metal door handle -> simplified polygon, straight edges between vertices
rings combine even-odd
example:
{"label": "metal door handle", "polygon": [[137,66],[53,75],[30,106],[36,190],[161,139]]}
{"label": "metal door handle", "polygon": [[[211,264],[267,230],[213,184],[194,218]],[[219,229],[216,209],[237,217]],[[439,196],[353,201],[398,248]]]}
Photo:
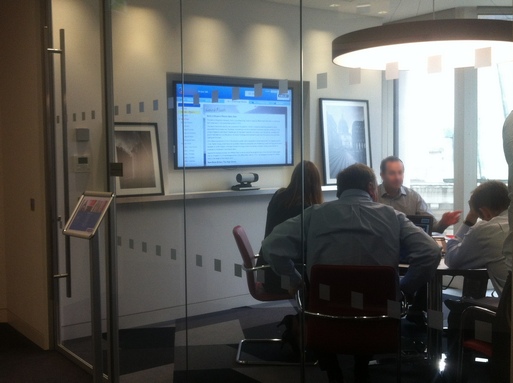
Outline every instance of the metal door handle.
{"label": "metal door handle", "polygon": [[[64,29],[59,29],[60,43],[60,48],[47,48],[47,52],[51,54],[60,54],[61,94],[62,122],[62,130],[63,150],[62,148],[63,159],[64,213],[64,221],[68,220],[70,215],[69,200],[68,148],[67,115],[67,99],[66,78],[65,45],[65,33]],[[71,282],[70,259],[70,237],[65,235],[65,262],[66,272],[58,275],[66,278],[66,296],[71,298]],[[62,230],[62,217],[58,217],[59,226]]]}

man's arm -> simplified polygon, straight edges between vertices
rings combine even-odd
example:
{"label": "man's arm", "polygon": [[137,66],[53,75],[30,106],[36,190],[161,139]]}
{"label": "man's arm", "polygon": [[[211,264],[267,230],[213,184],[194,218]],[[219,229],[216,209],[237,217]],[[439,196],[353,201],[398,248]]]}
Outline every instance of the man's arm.
{"label": "man's arm", "polygon": [[276,226],[271,233],[262,241],[262,253],[264,258],[269,264],[275,273],[279,275],[288,277],[290,281],[290,286],[289,290],[293,290],[298,288],[302,281],[300,273],[295,269],[294,260],[301,260],[302,249],[303,243],[302,244],[301,229],[302,222],[301,215],[288,220]]}
{"label": "man's arm", "polygon": [[412,295],[422,286],[431,280],[440,261],[441,254],[441,250],[434,240],[422,230],[406,219],[403,213],[398,213],[397,217],[399,221],[401,230],[400,237],[401,252],[406,254],[409,264],[408,271],[401,281],[401,290],[407,294]]}
{"label": "man's arm", "polygon": [[483,267],[483,262],[480,258],[482,247],[479,243],[479,227],[473,228],[477,221],[478,217],[478,213],[471,208],[464,222],[461,226],[453,239],[451,239],[447,242],[446,253],[444,259],[446,265],[451,268],[476,268]]}
{"label": "man's arm", "polygon": [[433,217],[433,231],[439,232],[443,232],[446,228],[440,226],[440,222],[436,219],[421,195],[415,192],[417,197],[417,199],[416,214],[421,215],[428,215],[432,217]]}
{"label": "man's arm", "polygon": [[458,231],[454,239],[450,239],[447,243],[446,252],[444,259],[445,264],[450,268],[459,269],[468,269],[485,267],[484,261],[481,255],[482,250],[483,250],[479,240],[479,225],[473,229],[465,224],[463,224]]}
{"label": "man's arm", "polygon": [[457,223],[460,219],[461,211],[444,212],[440,221],[436,220],[436,219],[426,203],[421,196],[417,193],[418,198],[417,205],[417,214],[422,215],[429,215],[433,217],[433,231],[435,232],[442,233],[450,226]]}

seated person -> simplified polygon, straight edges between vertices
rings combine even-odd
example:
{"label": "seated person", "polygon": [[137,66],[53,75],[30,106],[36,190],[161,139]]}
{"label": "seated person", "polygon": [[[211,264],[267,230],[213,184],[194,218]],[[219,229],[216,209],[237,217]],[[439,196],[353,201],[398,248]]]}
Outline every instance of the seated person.
{"label": "seated person", "polygon": [[[509,231],[507,210],[510,203],[507,186],[499,181],[486,181],[480,185],[473,191],[469,201],[470,210],[463,224],[454,237],[447,242],[446,254],[444,260],[446,265],[452,268],[466,269],[481,268],[487,268],[488,274],[497,292],[501,294],[507,277],[508,269],[502,251],[503,243]],[[447,374],[451,373],[457,358],[457,342],[462,311],[471,304],[459,301],[449,300],[445,302],[449,309],[447,337],[448,341]]]}
{"label": "seated person", "polygon": [[390,156],[382,160],[380,167],[380,174],[382,182],[378,187],[378,202],[391,206],[395,209],[407,215],[428,215],[433,216],[433,232],[443,233],[447,227],[458,222],[462,211],[445,212],[440,221],[436,220],[423,199],[417,192],[407,187],[403,186],[404,176],[404,165],[400,158],[394,156]]}
{"label": "seated person", "polygon": [[[403,186],[404,176],[404,165],[401,159],[395,156],[389,156],[382,160],[380,167],[380,174],[382,181],[378,188],[378,202],[391,206],[395,209],[407,215],[429,215],[433,217],[433,232],[443,233],[447,227],[458,222],[460,218],[461,211],[448,212],[444,213],[440,221],[436,220],[423,199],[417,192],[407,187]],[[426,319],[424,313],[427,308],[427,285],[420,288],[416,293],[416,297],[412,304],[408,309],[408,313],[406,319],[422,327],[426,326]],[[406,260],[401,257],[401,263],[407,263]]]}
{"label": "seated person", "polygon": [[[303,217],[292,218],[275,227],[271,234],[262,243],[262,254],[277,274],[289,277],[290,283],[290,292],[294,293],[302,284],[301,274],[294,268],[294,261],[302,262],[303,248],[305,252],[307,271],[315,264],[362,265],[388,265],[397,269],[401,250],[408,256],[410,267],[400,283],[400,287],[407,297],[411,296],[419,287],[425,284],[432,278],[440,260],[440,250],[437,244],[422,230],[409,221],[404,214],[377,202],[377,183],[373,170],[364,164],[354,164],[341,171],[337,177],[337,200],[313,206],[305,210]],[[343,376],[335,354],[323,353],[318,355],[320,368],[326,371],[331,382],[343,382]],[[368,363],[370,357],[355,357],[355,374],[357,382],[365,382],[368,378]]]}
{"label": "seated person", "polygon": [[[445,264],[451,268],[466,269],[487,268],[489,276],[496,290],[500,293],[507,276],[507,270],[502,252],[503,243],[509,231],[508,218],[508,207],[510,202],[506,185],[499,181],[486,181],[480,185],[473,191],[469,201],[470,210],[466,217],[464,222],[455,235],[453,239],[448,240],[444,260]],[[477,222],[478,218],[482,219]]]}
{"label": "seated person", "polygon": [[[314,163],[306,160],[301,163],[297,164],[293,171],[289,185],[276,191],[268,205],[264,239],[271,233],[275,226],[290,218],[300,215],[303,209],[315,204],[319,204],[323,202],[323,196],[321,186],[321,178],[318,170]],[[270,270],[265,273],[264,290],[270,293],[282,293],[285,291],[281,287],[281,278]],[[257,262],[258,266],[266,264],[261,256]],[[302,191],[304,183],[304,199]],[[304,179],[302,170],[304,165]]]}

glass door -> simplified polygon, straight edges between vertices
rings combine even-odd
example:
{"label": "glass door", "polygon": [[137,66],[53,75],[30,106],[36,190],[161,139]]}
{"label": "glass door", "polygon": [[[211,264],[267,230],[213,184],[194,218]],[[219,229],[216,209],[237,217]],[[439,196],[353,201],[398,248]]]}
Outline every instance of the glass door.
{"label": "glass door", "polygon": [[[54,199],[53,206],[55,252],[53,258],[55,343],[60,350],[70,355],[87,370],[102,364],[103,352],[93,353],[90,266],[90,241],[62,236],[62,228],[83,191],[107,191],[106,138],[104,105],[101,27],[101,0],[83,0],[75,1],[53,0],[48,2],[51,13],[47,39],[47,62],[50,92],[48,96],[53,139],[50,144],[54,153],[53,176]],[[100,246],[95,256],[99,257],[100,269],[99,287],[101,298],[101,316],[104,334],[106,317],[105,302],[106,286],[105,282],[106,226],[104,223],[98,235]],[[104,361],[103,371],[107,371]]]}

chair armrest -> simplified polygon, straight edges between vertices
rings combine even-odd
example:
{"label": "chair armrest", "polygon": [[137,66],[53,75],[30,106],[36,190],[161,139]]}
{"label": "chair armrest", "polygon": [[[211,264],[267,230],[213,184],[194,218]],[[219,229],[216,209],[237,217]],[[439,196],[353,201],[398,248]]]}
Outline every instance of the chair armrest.
{"label": "chair armrest", "polygon": [[486,297],[476,299],[468,298],[463,298],[460,300],[464,303],[467,303],[472,306],[475,306],[482,307],[489,310],[496,312],[498,308],[500,298],[494,297],[490,297],[486,296]]}
{"label": "chair armrest", "polygon": [[[460,324],[460,332],[459,337],[460,341],[460,345],[464,343],[465,337],[465,332],[470,330],[475,329],[475,321],[479,321],[488,323],[492,326],[497,313],[490,310],[486,309],[482,307],[474,306],[467,307],[462,313]],[[491,339],[491,333],[490,335],[490,341]]]}
{"label": "chair armrest", "polygon": [[342,320],[377,320],[394,319],[398,319],[387,315],[371,316],[341,316],[325,314],[312,312],[305,310],[304,313],[305,315],[314,317],[319,318],[327,319]]}
{"label": "chair armrest", "polygon": [[295,299],[297,303],[300,312],[304,310],[303,301],[301,295],[301,289],[298,289],[295,294]]}
{"label": "chair armrest", "polygon": [[[245,272],[257,271],[259,270],[271,268],[272,267],[268,264],[264,264],[266,265],[255,266],[248,268],[243,265],[242,266],[242,270],[247,271]],[[302,264],[295,264],[296,267],[303,267],[306,265]]]}
{"label": "chair armrest", "polygon": [[477,306],[470,306],[465,309],[462,313],[461,320],[461,324],[462,326],[470,323],[476,320],[492,323],[496,315],[495,312],[485,308]]}
{"label": "chair armrest", "polygon": [[242,270],[244,270],[246,272],[250,272],[267,269],[270,269],[271,267],[270,265],[266,265],[256,266],[249,268],[248,268],[243,265],[242,266]]}

